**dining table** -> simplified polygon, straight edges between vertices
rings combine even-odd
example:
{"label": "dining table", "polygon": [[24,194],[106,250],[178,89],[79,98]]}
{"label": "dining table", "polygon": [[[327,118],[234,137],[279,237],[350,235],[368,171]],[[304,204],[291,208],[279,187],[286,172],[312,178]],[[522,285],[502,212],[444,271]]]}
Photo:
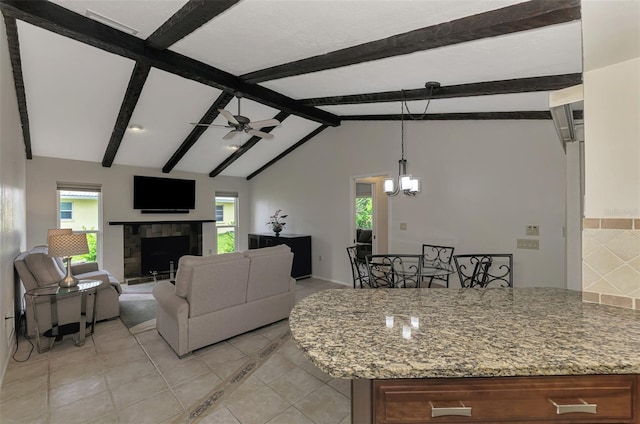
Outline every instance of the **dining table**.
{"label": "dining table", "polygon": [[[364,262],[367,267],[370,277],[379,280],[386,277],[385,274],[390,277],[390,284],[386,284],[387,287],[395,287],[399,286],[394,281],[400,281],[405,282],[409,280],[414,281],[414,287],[420,288],[423,281],[428,280],[430,287],[434,278],[453,274],[455,270],[452,264],[438,260],[425,260],[422,255],[416,254],[387,253],[380,255],[366,255]],[[390,273],[395,275],[395,277],[391,277]]]}

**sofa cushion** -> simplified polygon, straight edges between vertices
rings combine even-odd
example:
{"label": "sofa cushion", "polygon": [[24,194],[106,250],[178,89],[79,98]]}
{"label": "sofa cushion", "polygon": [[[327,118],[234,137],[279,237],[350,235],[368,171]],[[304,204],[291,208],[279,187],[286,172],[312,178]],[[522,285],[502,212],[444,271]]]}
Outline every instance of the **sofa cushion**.
{"label": "sofa cushion", "polygon": [[65,276],[56,263],[55,259],[43,253],[29,253],[24,259],[29,269],[34,276],[37,282],[40,287],[53,284],[62,280]]}
{"label": "sofa cushion", "polygon": [[244,252],[245,256],[251,260],[247,291],[247,300],[248,302],[288,292],[290,285],[293,254],[287,245],[276,246],[250,250]]}
{"label": "sofa cushion", "polygon": [[[179,285],[186,292],[185,298],[189,303],[189,317],[192,318],[215,311],[237,306],[246,302],[247,285],[250,261],[241,254],[222,259],[216,258],[205,261],[200,260],[196,261],[180,261],[176,278],[176,294]],[[185,279],[186,274],[189,278]]]}
{"label": "sofa cushion", "polygon": [[232,253],[206,256],[199,256],[187,255],[183,256],[179,259],[178,268],[176,274],[176,295],[186,298],[190,289],[189,286],[192,280],[193,267],[197,265],[213,264],[236,260],[240,259],[244,257],[241,252],[236,252]]}

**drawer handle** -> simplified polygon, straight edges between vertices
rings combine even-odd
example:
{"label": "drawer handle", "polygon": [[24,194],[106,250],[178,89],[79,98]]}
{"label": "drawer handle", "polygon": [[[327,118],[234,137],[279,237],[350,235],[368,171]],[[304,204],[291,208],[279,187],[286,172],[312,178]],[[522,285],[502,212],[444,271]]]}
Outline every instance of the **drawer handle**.
{"label": "drawer handle", "polygon": [[556,411],[558,415],[562,414],[573,413],[579,413],[577,412],[596,414],[597,404],[590,404],[581,399],[582,398],[578,399],[583,403],[581,404],[565,404],[567,405],[558,404],[551,399],[548,400],[556,407]]}
{"label": "drawer handle", "polygon": [[464,404],[460,401],[461,407],[435,407],[432,402],[428,402],[430,403],[432,413],[432,417],[451,416],[472,416],[472,408],[464,406]]}

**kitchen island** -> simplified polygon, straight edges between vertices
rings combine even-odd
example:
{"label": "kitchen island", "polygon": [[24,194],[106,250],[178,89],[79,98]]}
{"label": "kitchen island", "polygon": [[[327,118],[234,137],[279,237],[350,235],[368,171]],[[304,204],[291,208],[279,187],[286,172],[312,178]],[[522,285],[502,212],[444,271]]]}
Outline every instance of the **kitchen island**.
{"label": "kitchen island", "polygon": [[352,379],[352,419],[354,423],[481,422],[492,419],[511,420],[506,422],[593,422],[640,423],[638,376],[640,372],[640,311],[582,302],[581,292],[551,288],[498,288],[494,289],[448,289],[328,290],[312,295],[298,303],[291,312],[290,325],[293,338],[297,345],[316,366],[335,378]]}

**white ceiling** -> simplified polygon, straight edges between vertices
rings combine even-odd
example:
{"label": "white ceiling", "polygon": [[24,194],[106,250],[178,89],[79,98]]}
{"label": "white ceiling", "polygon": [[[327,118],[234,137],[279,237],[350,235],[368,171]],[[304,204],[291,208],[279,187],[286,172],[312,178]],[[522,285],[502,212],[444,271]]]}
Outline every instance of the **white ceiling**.
{"label": "white ceiling", "polygon": [[[259,70],[519,3],[514,0],[242,0],[168,48],[173,51],[237,76]],[[18,32],[33,155],[102,162],[134,67],[135,61],[17,20]],[[442,86],[582,72],[581,21],[565,23],[332,69],[267,81],[259,85],[296,100],[319,97],[419,89],[428,81],[439,81]],[[152,67],[129,122],[142,125],[144,130],[137,133],[126,131],[112,163],[162,169],[208,109],[223,91]],[[89,9],[137,30],[136,37],[144,40],[188,2],[182,0],[53,0],[56,4],[84,16]],[[315,121],[292,115],[272,131],[273,139],[263,139],[223,170],[220,175],[247,177],[321,125]],[[431,100],[428,113],[546,111],[548,92],[537,92]],[[209,173],[233,153],[227,145],[246,142],[249,137],[245,133],[229,141],[221,140],[228,130],[208,128],[172,170]],[[337,115],[399,114],[400,102],[381,103],[322,106],[317,108]],[[243,97],[241,113],[253,121],[273,118],[280,110]],[[426,100],[407,102],[411,114],[423,113]],[[237,113],[237,100],[233,99],[224,109]],[[213,124],[225,125],[227,121],[218,115]]]}

